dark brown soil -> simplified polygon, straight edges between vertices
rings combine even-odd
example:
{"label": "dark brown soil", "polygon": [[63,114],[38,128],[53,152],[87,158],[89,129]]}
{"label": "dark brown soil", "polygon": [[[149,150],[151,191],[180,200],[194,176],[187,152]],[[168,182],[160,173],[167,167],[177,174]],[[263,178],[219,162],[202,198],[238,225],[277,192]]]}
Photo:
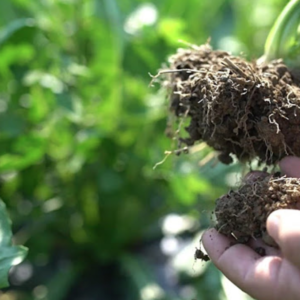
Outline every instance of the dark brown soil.
{"label": "dark brown soil", "polygon": [[221,233],[227,236],[234,236],[238,242],[245,243],[251,238],[262,238],[268,244],[272,246],[277,246],[266,231],[266,221],[268,216],[274,211],[278,209],[299,209],[300,199],[300,179],[296,178],[290,178],[282,177],[278,174],[271,175],[262,171],[260,173],[243,182],[239,189],[235,191],[231,191],[226,195],[219,198],[216,203],[215,213],[217,221],[216,229]]}
{"label": "dark brown soil", "polygon": [[210,260],[209,256],[206,254],[200,249],[196,248],[194,255],[194,259],[196,260],[198,259],[202,261],[205,261],[206,262]]}
{"label": "dark brown soil", "polygon": [[220,152],[219,159],[225,163],[231,163],[233,154],[242,162],[250,161],[257,157],[260,162],[264,162],[269,165],[274,164],[287,155],[293,155],[300,156],[300,94],[299,81],[293,72],[288,69],[281,60],[272,61],[268,64],[259,64],[255,62],[249,62],[239,57],[235,57],[224,51],[213,51],[208,44],[186,50],[178,50],[178,53],[172,56],[169,61],[169,69],[160,73],[167,73],[165,83],[170,91],[170,109],[179,119],[189,117],[190,122],[186,129],[188,133],[188,138],[179,137],[178,140],[188,146],[192,145],[201,140]]}

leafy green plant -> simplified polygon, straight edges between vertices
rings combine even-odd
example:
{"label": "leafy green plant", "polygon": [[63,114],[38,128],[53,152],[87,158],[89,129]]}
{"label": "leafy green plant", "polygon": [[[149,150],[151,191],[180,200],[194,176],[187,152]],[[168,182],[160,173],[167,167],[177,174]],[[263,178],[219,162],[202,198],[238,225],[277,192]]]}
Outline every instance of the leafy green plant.
{"label": "leafy green plant", "polygon": [[[191,157],[169,157],[165,164],[153,170],[153,166],[164,158],[164,150],[172,150],[172,142],[164,136],[168,109],[164,94],[149,86],[150,78],[148,73],[155,74],[164,60],[183,44],[177,40],[199,44],[211,37],[214,47],[254,54],[262,52],[262,43],[252,41],[254,31],[265,39],[268,29],[285,1],[230,1],[224,0],[212,1],[153,1],[149,4],[141,0],[64,0],[50,1],[13,0],[3,2],[0,12],[0,77],[0,185],[0,196],[6,204],[13,223],[14,238],[18,244],[24,244],[30,249],[25,264],[30,264],[32,276],[15,282],[9,291],[23,300],[45,297],[49,299],[75,299],[81,295],[95,299],[108,298],[115,294],[106,287],[114,285],[124,299],[140,299],[141,291],[150,281],[163,288],[143,252],[148,245],[158,245],[164,237],[161,226],[164,217],[172,213],[193,217],[198,225],[193,231],[182,234],[193,235],[195,231],[210,224],[208,215],[216,198],[226,190],[226,180],[238,171],[235,165],[227,170],[221,165],[214,166],[213,157],[199,169],[199,161],[204,162],[210,152],[207,148]],[[213,269],[209,269],[198,277],[185,277],[180,284],[192,285],[203,292],[218,289],[218,293],[212,294],[210,299],[221,299],[220,282]],[[248,17],[249,11],[262,9],[264,5],[270,8],[269,23],[261,24]],[[152,20],[146,22],[140,16],[143,9],[152,14]],[[166,292],[164,298],[185,298],[177,294]],[[143,281],[133,274],[144,272]],[[192,269],[193,256],[187,257]]]}

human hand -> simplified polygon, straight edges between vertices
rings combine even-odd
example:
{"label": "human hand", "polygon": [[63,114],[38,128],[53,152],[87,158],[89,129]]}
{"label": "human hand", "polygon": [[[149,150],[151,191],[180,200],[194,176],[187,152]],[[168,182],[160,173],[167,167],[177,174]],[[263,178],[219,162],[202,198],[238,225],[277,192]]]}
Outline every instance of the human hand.
{"label": "human hand", "polygon": [[[246,293],[259,300],[300,300],[300,210],[289,210],[287,209],[274,211],[267,219],[267,230],[269,234],[276,242],[279,246],[280,250],[268,246],[260,240],[253,240],[247,244],[234,244],[235,240],[218,233],[215,229],[210,229],[203,234],[202,241],[203,245],[212,261],[224,274],[224,275]],[[283,173],[290,177],[300,177],[300,158],[292,157],[287,157],[280,162],[280,166]],[[261,246],[266,250],[266,256],[262,257],[254,251],[255,248]]]}

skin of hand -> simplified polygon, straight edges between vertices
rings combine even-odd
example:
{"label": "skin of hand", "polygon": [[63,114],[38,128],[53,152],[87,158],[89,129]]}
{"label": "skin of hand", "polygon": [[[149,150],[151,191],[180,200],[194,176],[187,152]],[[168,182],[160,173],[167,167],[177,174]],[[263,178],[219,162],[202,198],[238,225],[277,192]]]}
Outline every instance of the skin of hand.
{"label": "skin of hand", "polygon": [[[234,244],[234,240],[220,234],[214,229],[210,229],[205,232],[202,237],[202,243],[212,261],[216,266],[225,276],[246,293],[258,300],[300,300],[300,210],[282,209],[274,212],[267,218],[267,230],[270,236],[277,242],[280,250],[269,247],[259,240],[253,240],[248,244]],[[300,158],[292,157],[286,157],[279,163],[282,173],[290,177],[300,177]],[[266,251],[266,256],[262,257],[253,250],[258,246],[262,246]]]}

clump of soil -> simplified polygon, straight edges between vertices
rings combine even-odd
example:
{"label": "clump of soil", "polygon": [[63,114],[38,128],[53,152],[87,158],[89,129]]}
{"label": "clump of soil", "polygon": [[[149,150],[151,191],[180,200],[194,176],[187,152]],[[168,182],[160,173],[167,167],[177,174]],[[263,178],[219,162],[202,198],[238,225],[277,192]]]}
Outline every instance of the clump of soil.
{"label": "clump of soil", "polygon": [[194,46],[190,49],[186,50],[179,49],[177,54],[171,56],[169,69],[160,73],[167,73],[165,84],[170,89],[170,109],[177,117],[182,118],[190,117],[190,122],[186,129],[188,133],[188,138],[179,137],[179,141],[189,146],[201,140],[220,152],[219,159],[225,163],[231,163],[233,153],[240,161],[245,162],[256,158],[269,165],[274,164],[287,155],[293,155],[300,156],[300,96],[299,80],[293,72],[280,60],[273,61],[268,64],[254,62],[249,62],[242,58],[233,56],[223,51],[213,51],[208,44],[200,46]]}
{"label": "clump of soil", "polygon": [[[288,68],[280,59],[265,63],[257,61],[250,62],[240,57],[235,57],[224,51],[213,51],[209,44],[199,46],[193,46],[189,49],[181,49],[169,59],[169,68],[161,71],[159,75],[164,74],[164,85],[169,89],[170,110],[180,120],[179,124],[189,121],[186,129],[188,136],[184,137],[179,128],[174,135],[180,143],[178,153],[181,153],[181,144],[191,146],[200,141],[204,141],[219,153],[219,160],[228,164],[232,162],[232,154],[241,162],[251,162],[256,157],[261,164],[273,165],[286,156],[291,155],[300,156],[300,75]],[[279,173],[271,174],[264,172],[256,172],[255,176],[248,176],[237,190],[231,191],[217,200],[215,211],[217,223],[215,227],[221,233],[227,236],[234,236],[239,243],[246,243],[252,238],[261,238],[270,246],[278,246],[266,232],[266,220],[271,213],[278,209],[300,209],[300,179],[283,177]],[[208,256],[199,249],[195,250],[195,259],[209,260]],[[265,249],[258,249],[262,255]]]}
{"label": "clump of soil", "polygon": [[276,244],[267,233],[266,228],[266,221],[268,216],[274,211],[280,209],[299,209],[300,201],[300,179],[294,178],[281,177],[279,173],[271,175],[265,172],[261,172],[250,179],[244,181],[237,191],[231,191],[218,199],[216,203],[215,213],[217,221],[216,228],[219,232],[227,236],[234,236],[238,242],[244,243],[248,242],[250,238],[263,238],[264,242],[271,246],[276,246]]}
{"label": "clump of soil", "polygon": [[206,254],[200,249],[196,248],[194,255],[195,262],[198,259],[202,260],[200,261],[204,261],[206,262],[210,260],[209,256]]}

